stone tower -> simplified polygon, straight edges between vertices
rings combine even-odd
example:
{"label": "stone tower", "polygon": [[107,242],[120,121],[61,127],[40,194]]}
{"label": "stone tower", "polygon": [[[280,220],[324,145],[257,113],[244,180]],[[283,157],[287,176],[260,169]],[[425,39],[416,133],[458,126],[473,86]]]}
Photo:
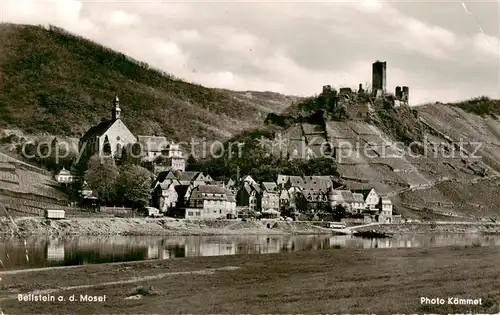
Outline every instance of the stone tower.
{"label": "stone tower", "polygon": [[386,62],[376,61],[372,66],[372,89],[375,94],[379,90],[381,90],[384,94],[386,91],[386,70],[387,64]]}
{"label": "stone tower", "polygon": [[409,87],[407,86],[403,86],[402,89],[402,100],[406,103],[410,102],[409,101]]}
{"label": "stone tower", "polygon": [[395,92],[395,96],[397,100],[402,100],[402,90],[401,86],[397,86]]}
{"label": "stone tower", "polygon": [[112,116],[112,120],[120,119],[121,111],[120,107],[119,106],[119,99],[117,95],[115,95],[115,97],[113,101]]}

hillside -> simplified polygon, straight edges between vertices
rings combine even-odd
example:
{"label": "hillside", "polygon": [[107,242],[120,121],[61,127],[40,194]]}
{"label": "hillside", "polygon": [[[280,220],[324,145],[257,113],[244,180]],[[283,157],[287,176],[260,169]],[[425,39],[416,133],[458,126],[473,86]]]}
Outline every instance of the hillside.
{"label": "hillside", "polygon": [[136,134],[161,134],[178,141],[194,137],[201,138],[205,137],[210,140],[227,138],[244,129],[259,126],[268,113],[281,111],[290,105],[294,98],[270,92],[239,92],[208,88],[183,81],[163,72],[152,69],[148,64],[136,60],[80,37],[68,33],[61,29],[53,27],[46,29],[42,27],[6,24],[0,24],[0,101],[0,128],[20,129],[32,134],[38,133],[79,137],[88,129],[110,115],[109,110],[115,91],[119,95],[125,123]]}
{"label": "hillside", "polygon": [[[477,109],[472,104],[476,99],[455,104],[435,104],[412,108],[407,106],[392,107],[390,100],[365,99],[366,103],[346,102],[340,105],[330,106],[328,102],[322,102],[320,97],[312,97],[288,110],[281,115],[271,114],[266,118],[267,128],[260,131],[259,136],[269,134],[269,140],[274,139],[276,144],[280,138],[286,140],[281,150],[267,148],[276,158],[267,158],[267,165],[284,165],[279,160],[282,156],[301,158],[310,157],[310,165],[325,163],[316,158],[328,155],[334,157],[334,171],[328,173],[336,176],[344,186],[352,188],[375,187],[377,191],[390,196],[399,212],[409,217],[451,219],[461,217],[500,217],[499,173],[500,169],[500,121],[491,113],[497,109],[497,101],[490,100],[490,104],[482,105],[483,116],[476,115]],[[224,169],[226,174],[235,174],[235,166],[229,161],[216,161],[205,164],[205,169]],[[255,163],[263,157],[254,154],[254,158],[245,158],[241,160],[246,168],[239,171],[260,170],[259,174],[267,175],[265,167],[262,171]],[[320,169],[311,169],[308,175],[319,175]],[[476,141],[481,145],[476,153]],[[295,165],[288,162],[287,167]]]}

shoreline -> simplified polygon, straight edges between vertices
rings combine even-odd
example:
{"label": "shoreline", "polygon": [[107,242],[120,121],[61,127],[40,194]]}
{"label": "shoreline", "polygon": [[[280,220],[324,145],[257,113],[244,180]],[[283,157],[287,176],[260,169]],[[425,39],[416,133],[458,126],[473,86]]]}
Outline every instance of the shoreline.
{"label": "shoreline", "polygon": [[[216,221],[205,220],[195,221],[167,218],[90,218],[86,217],[57,220],[49,220],[39,217],[21,217],[13,218],[14,225],[10,219],[3,216],[0,220],[0,236],[7,236],[85,236],[208,236],[253,235],[329,235],[344,234],[334,230],[315,225],[317,222],[263,220],[251,221],[228,220]],[[430,222],[428,223],[400,223],[363,225],[359,227],[352,226],[350,231],[361,231],[374,230],[378,232],[396,235],[415,234],[475,234],[500,235],[500,224],[489,222]],[[347,229],[342,232],[350,233]]]}
{"label": "shoreline", "polygon": [[[443,248],[373,249],[356,250],[344,249],[259,255],[246,255],[176,258],[168,260],[129,262],[104,265],[86,265],[75,267],[0,273],[0,299],[3,311],[10,314],[29,314],[33,313],[58,314],[63,308],[65,313],[138,313],[229,314],[233,313],[258,314],[324,313],[329,312],[358,314],[367,312],[381,314],[410,313],[463,313],[467,310],[485,313],[497,313],[500,309],[500,292],[497,285],[498,277],[497,263],[500,256],[500,249],[496,247],[445,247]],[[421,297],[482,299],[482,305],[425,305],[420,302]],[[63,297],[64,302],[32,303],[18,300],[18,295],[27,296],[31,294]],[[73,295],[106,296],[106,301],[95,303],[81,301],[71,302],[68,298]]]}

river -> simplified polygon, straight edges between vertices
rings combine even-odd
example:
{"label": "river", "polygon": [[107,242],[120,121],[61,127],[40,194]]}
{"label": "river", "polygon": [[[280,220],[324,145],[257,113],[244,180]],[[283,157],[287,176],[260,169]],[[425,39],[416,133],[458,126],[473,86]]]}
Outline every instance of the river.
{"label": "river", "polygon": [[331,236],[327,235],[297,236],[273,236],[259,235],[231,236],[172,236],[166,237],[122,236],[96,237],[76,237],[60,239],[33,237],[26,239],[26,246],[23,239],[13,238],[0,238],[0,268],[4,270],[58,266],[63,266],[156,259],[168,259],[176,257],[210,256],[248,254],[261,254],[300,251],[319,250],[333,248],[385,248],[432,247],[480,244],[484,246],[500,246],[500,236],[492,236],[477,234],[445,234],[441,235],[403,235],[388,239],[364,239],[351,236]]}

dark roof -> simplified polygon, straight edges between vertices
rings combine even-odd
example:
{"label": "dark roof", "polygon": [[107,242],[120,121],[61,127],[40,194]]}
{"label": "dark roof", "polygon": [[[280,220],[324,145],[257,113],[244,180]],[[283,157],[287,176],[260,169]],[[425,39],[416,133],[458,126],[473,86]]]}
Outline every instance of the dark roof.
{"label": "dark roof", "polygon": [[200,173],[201,172],[188,171],[184,171],[186,172],[181,172],[175,175],[179,176],[177,178],[182,181],[192,181],[196,179]]}
{"label": "dark roof", "polygon": [[224,188],[214,185],[200,185],[195,188],[196,190],[202,193],[226,194],[226,190]]}
{"label": "dark roof", "polygon": [[189,187],[189,185],[178,185],[174,187],[177,193],[179,199],[180,199],[184,198]]}
{"label": "dark roof", "polygon": [[116,120],[107,120],[102,122],[97,125],[90,128],[84,135],[81,139],[82,142],[94,137],[98,136],[102,136],[113,124]]}
{"label": "dark roof", "polygon": [[193,189],[191,196],[192,199],[215,200],[228,200],[226,192],[227,191],[223,188],[218,186],[212,185],[200,185]]}

